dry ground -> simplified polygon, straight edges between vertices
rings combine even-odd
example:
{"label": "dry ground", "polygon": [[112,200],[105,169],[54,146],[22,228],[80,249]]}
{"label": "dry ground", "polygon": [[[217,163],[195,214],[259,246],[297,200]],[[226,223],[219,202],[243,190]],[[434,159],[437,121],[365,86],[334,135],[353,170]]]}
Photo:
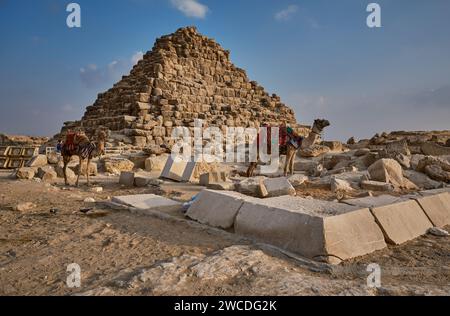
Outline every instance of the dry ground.
{"label": "dry ground", "polygon": [[[118,181],[114,178],[100,184],[105,190],[101,193],[92,193],[85,187],[68,189],[60,184],[52,186],[31,181],[19,181],[8,179],[3,171],[0,175],[0,295],[65,295],[78,294],[103,295],[411,295],[450,295],[450,238],[425,236],[405,245],[390,248],[363,258],[346,263],[329,271],[319,271],[306,267],[293,259],[253,244],[232,234],[210,230],[188,222],[167,220],[97,207],[90,213],[84,216],[79,210],[90,205],[83,202],[86,197],[93,197],[98,201],[112,196],[133,193],[153,193],[186,199],[198,189],[187,192],[185,187],[163,186],[163,190],[154,188],[125,190],[113,183]],[[382,270],[382,288],[375,290],[366,288],[366,279],[369,274],[366,270],[369,263],[378,263]],[[78,263],[82,270],[82,288],[70,289],[66,286],[67,266],[72,263]],[[19,202],[33,202],[37,207],[24,213],[12,210]],[[49,213],[52,208],[57,208],[56,214]]]}

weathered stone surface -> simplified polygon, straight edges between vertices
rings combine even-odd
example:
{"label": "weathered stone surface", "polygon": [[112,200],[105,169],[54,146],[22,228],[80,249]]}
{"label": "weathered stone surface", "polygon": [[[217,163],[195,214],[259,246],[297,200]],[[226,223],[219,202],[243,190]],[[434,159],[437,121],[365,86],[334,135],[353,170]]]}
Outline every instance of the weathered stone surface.
{"label": "weathered stone surface", "polygon": [[188,168],[188,164],[194,164],[192,163],[181,161],[176,163],[170,155],[167,160],[166,164],[161,174],[161,178],[163,178],[173,180],[179,182],[183,181],[183,176],[186,169]]}
{"label": "weathered stone surface", "polygon": [[145,161],[145,170],[150,172],[151,171],[162,171],[164,168],[167,162],[168,158],[169,155],[159,155],[161,156],[156,156],[147,158]]}
{"label": "weathered stone surface", "polygon": [[135,173],[131,172],[121,172],[120,178],[119,180],[119,184],[124,185],[130,187],[134,186],[134,183]]}
{"label": "weathered stone surface", "polygon": [[203,186],[207,186],[211,184],[222,182],[227,182],[228,180],[228,174],[225,172],[219,172],[215,171],[217,172],[213,172],[202,174],[200,177],[200,185]]}
{"label": "weathered stone surface", "polygon": [[310,147],[299,151],[301,157],[317,157],[324,154],[328,153],[332,150],[329,147],[321,145],[315,145]]}
{"label": "weathered stone surface", "polygon": [[427,230],[433,226],[432,224],[420,206],[416,201],[412,200],[390,205],[377,207],[372,208],[372,212],[385,235],[386,240],[391,243],[397,245],[404,243],[426,234]]}
{"label": "weathered stone surface", "polygon": [[261,196],[263,192],[261,191],[266,189],[264,188],[263,187],[263,181],[267,178],[260,176],[258,177],[248,178],[241,181],[237,186],[238,193],[239,192],[247,195],[256,196]]}
{"label": "weathered stone surface", "polygon": [[398,162],[392,159],[383,159],[379,160],[369,167],[368,171],[370,175],[371,180],[388,183],[390,183],[396,187],[403,187],[404,183],[403,172],[402,168]]}
{"label": "weathered stone surface", "polygon": [[52,183],[56,181],[57,179],[57,174],[53,167],[51,166],[43,166],[45,167],[41,167],[38,169],[37,176],[43,181],[47,183]]}
{"label": "weathered stone surface", "polygon": [[181,203],[162,197],[156,195],[150,194],[143,195],[120,196],[112,198],[112,202],[125,205],[144,212],[149,210],[152,211],[168,211],[177,210],[181,207]]}
{"label": "weathered stone surface", "polygon": [[147,187],[150,182],[150,178],[148,176],[140,175],[135,175],[134,180],[134,185],[137,187]]}
{"label": "weathered stone surface", "polygon": [[435,195],[421,198],[417,199],[418,202],[426,214],[433,224],[434,226],[439,227],[444,227],[450,224],[450,193],[442,193]]}
{"label": "weathered stone surface", "polygon": [[42,167],[48,164],[47,156],[45,155],[37,155],[31,159],[27,165],[27,167]]}
{"label": "weathered stone surface", "polygon": [[361,188],[365,190],[373,191],[377,191],[386,192],[394,191],[394,188],[392,184],[383,182],[375,181],[371,181],[365,180],[361,182]]}
{"label": "weathered stone surface", "polygon": [[23,202],[18,204],[17,204],[14,208],[15,211],[24,212],[31,210],[37,206],[34,203],[30,202]]}
{"label": "weathered stone surface", "polygon": [[59,153],[54,152],[52,152],[48,154],[47,157],[48,164],[57,164],[62,158]]}
{"label": "weathered stone surface", "polygon": [[112,158],[107,158],[103,159],[103,164],[105,172],[111,173],[114,174],[119,174],[123,171],[128,172],[132,171],[134,167],[134,163],[127,159],[123,158],[116,158],[110,157]]}
{"label": "weathered stone surface", "polygon": [[234,191],[236,188],[235,184],[233,182],[229,181],[225,182],[222,182],[212,183],[207,186],[207,188],[211,190],[224,191]]}
{"label": "weathered stone surface", "polygon": [[305,183],[307,180],[308,182],[309,177],[306,176],[301,174],[296,174],[294,175],[289,177],[289,181],[292,185],[294,187],[298,187]]}
{"label": "weathered stone surface", "polygon": [[295,195],[296,193],[295,189],[294,188],[288,180],[287,178],[283,177],[279,178],[269,178],[264,180],[263,183],[265,190],[264,194],[262,194],[262,197],[276,197],[286,195]]}
{"label": "weathered stone surface", "polygon": [[428,190],[435,189],[439,188],[441,186],[441,182],[435,181],[433,180],[423,173],[412,170],[404,170],[404,176],[410,180],[412,182],[419,188]]}
{"label": "weathered stone surface", "polygon": [[33,179],[36,174],[37,171],[36,168],[28,167],[18,168],[16,175],[17,179],[20,179],[29,180]]}
{"label": "weathered stone surface", "polygon": [[225,229],[228,229],[233,227],[236,216],[239,210],[246,199],[250,198],[237,192],[220,192],[209,190],[203,190],[199,195],[196,200],[186,213],[187,216],[204,224]]}
{"label": "weathered stone surface", "polygon": [[321,201],[312,201],[304,199],[283,197],[274,199],[245,201],[240,210],[236,219],[235,230],[238,234],[271,244],[316,260],[325,260],[331,263],[338,263],[343,260],[363,255],[386,247],[382,233],[368,209],[359,209],[337,203]]}
{"label": "weathered stone surface", "polygon": [[449,147],[445,147],[432,142],[426,142],[421,145],[421,149],[423,153],[423,154],[433,156],[439,156],[450,155],[450,149]]}
{"label": "weathered stone surface", "polygon": [[[64,178],[64,175],[63,166],[59,164],[55,166],[55,170],[59,178]],[[66,175],[68,179],[73,179],[77,177],[77,176],[73,170],[71,168],[67,167],[66,171]]]}

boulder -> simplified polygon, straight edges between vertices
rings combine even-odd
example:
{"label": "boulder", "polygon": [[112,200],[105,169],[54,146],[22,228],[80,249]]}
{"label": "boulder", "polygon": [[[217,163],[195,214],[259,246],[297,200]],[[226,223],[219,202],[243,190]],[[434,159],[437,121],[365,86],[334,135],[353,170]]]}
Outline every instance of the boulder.
{"label": "boulder", "polygon": [[446,183],[450,182],[450,172],[443,170],[442,166],[435,164],[437,165],[429,165],[425,167],[425,173],[431,178],[437,181],[447,182]]}
{"label": "boulder", "polygon": [[23,212],[28,211],[36,207],[36,205],[34,203],[30,202],[24,202],[17,204],[14,208],[15,211]]}
{"label": "boulder", "polygon": [[381,159],[376,162],[370,166],[368,170],[371,180],[388,183],[392,184],[394,187],[399,188],[403,187],[404,185],[403,171],[401,165],[396,161],[392,159]]}
{"label": "boulder", "polygon": [[421,149],[423,153],[423,154],[433,156],[439,156],[450,155],[450,148],[448,147],[442,146],[432,142],[426,142],[421,145]]}
{"label": "boulder", "polygon": [[309,180],[309,177],[301,174],[297,174],[290,176],[288,179],[292,186],[294,187],[298,187],[305,183],[305,182]]}
{"label": "boulder", "polygon": [[305,149],[300,150],[300,156],[303,157],[317,157],[330,152],[331,150],[329,147],[321,145],[314,145],[310,147]]}
{"label": "boulder", "polygon": [[134,167],[134,163],[127,159],[123,158],[116,158],[110,157],[112,158],[107,158],[103,159],[103,161],[104,171],[113,174],[119,174],[123,171],[128,172],[132,171]]}
{"label": "boulder", "polygon": [[119,184],[129,187],[133,187],[134,185],[135,173],[131,172],[121,172],[120,178],[119,180]]}
{"label": "boulder", "polygon": [[393,158],[398,155],[401,155],[410,156],[411,154],[408,144],[407,140],[406,139],[402,139],[402,140],[391,142],[387,144],[386,145],[386,150],[389,156],[389,157]]}
{"label": "boulder", "polygon": [[336,178],[337,177],[332,177],[331,180],[331,189],[333,193],[350,193],[354,191],[353,186],[352,188],[351,183],[345,180]]}
{"label": "boulder", "polygon": [[362,148],[357,150],[356,150],[354,154],[357,157],[361,157],[366,155],[370,153],[372,151],[368,148]]}
{"label": "boulder", "polygon": [[52,152],[48,154],[47,157],[48,164],[56,164],[60,161],[61,157],[61,155],[56,152]]}
{"label": "boulder", "polygon": [[384,182],[372,181],[365,180],[361,182],[361,188],[365,190],[371,191],[375,191],[388,192],[394,191],[394,188],[392,184]]}
{"label": "boulder", "polygon": [[51,183],[55,182],[57,178],[57,174],[53,167],[51,166],[45,166],[39,168],[37,174],[38,178],[43,179],[41,180],[47,183]]}
{"label": "boulder", "polygon": [[[64,178],[64,174],[63,167],[61,164],[59,164],[55,166],[55,170],[57,174],[58,177],[63,178]],[[77,177],[77,176],[74,171],[70,168],[67,168],[66,170],[66,174],[68,179],[73,179]]]}
{"label": "boulder", "polygon": [[441,182],[435,181],[428,177],[427,175],[420,172],[415,171],[411,170],[404,170],[404,176],[408,179],[418,187],[422,189],[429,190],[436,189],[441,187]]}
{"label": "boulder", "polygon": [[136,175],[134,178],[134,185],[137,187],[147,187],[150,182],[150,178],[144,175]]}
{"label": "boulder", "polygon": [[44,166],[48,164],[47,156],[45,155],[36,155],[38,156],[34,156],[27,164],[27,167],[40,167]]}
{"label": "boulder", "polygon": [[18,169],[16,175],[17,179],[31,180],[32,179],[35,177],[37,171],[36,168],[28,167],[23,167]]}
{"label": "boulder", "polygon": [[237,189],[240,193],[253,196],[261,196],[264,192],[262,191],[266,188],[263,187],[263,182],[266,178],[261,176],[259,177],[248,178],[243,180],[237,185]]}
{"label": "boulder", "polygon": [[162,171],[164,168],[167,162],[169,155],[168,155],[164,154],[166,155],[154,156],[150,157],[145,160],[145,170],[149,172],[154,171]]}
{"label": "boulder", "polygon": [[338,141],[326,141],[322,143],[324,144],[323,145],[329,148],[330,148],[330,150],[335,152],[337,151],[341,151],[343,150],[343,146],[342,142]]}

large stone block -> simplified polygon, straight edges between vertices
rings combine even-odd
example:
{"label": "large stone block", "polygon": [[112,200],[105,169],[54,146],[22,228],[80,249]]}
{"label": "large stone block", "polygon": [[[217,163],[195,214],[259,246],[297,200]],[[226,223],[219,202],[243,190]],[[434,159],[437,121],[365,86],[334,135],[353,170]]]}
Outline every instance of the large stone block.
{"label": "large stone block", "polygon": [[450,225],[450,193],[442,193],[436,195],[425,197],[417,199],[417,201],[425,212],[429,219],[430,219],[434,226],[438,227],[442,227]]}
{"label": "large stone block", "polygon": [[130,187],[134,186],[134,183],[135,173],[131,172],[121,172],[120,178],[119,180],[119,184],[124,185]]}
{"label": "large stone block", "polygon": [[16,177],[19,179],[24,179],[29,180],[33,179],[36,174],[36,168],[26,167],[22,167],[17,170]]}
{"label": "large stone block", "polygon": [[181,203],[159,196],[151,194],[143,194],[145,195],[140,195],[120,196],[112,198],[112,202],[132,207],[143,212],[150,210],[151,211],[168,211],[177,210],[181,207]]}
{"label": "large stone block", "polygon": [[263,184],[265,188],[264,196],[262,197],[276,197],[286,195],[295,195],[296,191],[287,178],[283,177],[279,178],[269,178],[263,181]]}
{"label": "large stone block", "polygon": [[414,239],[427,233],[427,230],[433,226],[418,203],[413,200],[382,206],[372,208],[372,212],[383,231],[387,241],[393,244],[398,245]]}
{"label": "large stone block", "polygon": [[386,247],[382,232],[368,209],[361,209],[338,203],[305,199],[292,197],[282,197],[273,199],[245,201],[240,210],[235,222],[235,229],[236,233],[265,242],[316,260],[320,259],[334,264],[347,259],[364,255]]}
{"label": "large stone block", "polygon": [[228,192],[207,190],[203,190],[199,195],[196,200],[187,212],[187,216],[201,223],[220,228],[228,229],[233,227],[236,216],[244,201],[251,198],[236,192]]}
{"label": "large stone block", "polygon": [[27,163],[27,167],[42,167],[48,164],[47,156],[45,155],[38,155],[34,157]]}

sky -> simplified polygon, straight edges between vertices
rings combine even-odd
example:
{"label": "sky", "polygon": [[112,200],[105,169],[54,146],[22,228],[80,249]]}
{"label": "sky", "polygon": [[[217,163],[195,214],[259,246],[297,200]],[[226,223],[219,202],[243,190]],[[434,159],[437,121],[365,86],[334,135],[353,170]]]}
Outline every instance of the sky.
{"label": "sky", "polygon": [[277,93],[286,104],[294,108],[299,123],[310,124],[316,118],[327,118],[333,125],[326,131],[325,138],[346,141],[349,137],[366,138],[385,131],[402,130],[450,130],[450,0],[378,0],[381,10],[381,28],[368,28],[366,21],[369,14],[366,9],[371,0],[226,0],[78,0],[81,10],[81,28],[69,28],[66,23],[67,16],[66,7],[72,1],[56,0],[0,0],[0,132],[6,133],[50,136],[59,132],[63,122],[80,119],[86,108],[94,102],[98,94],[108,89],[124,75],[128,74],[134,64],[144,53],[152,48],[156,38],[174,32],[181,27],[195,25],[201,33],[214,39],[231,52],[231,59],[235,65],[246,70],[250,80],[256,80],[270,93]]}

